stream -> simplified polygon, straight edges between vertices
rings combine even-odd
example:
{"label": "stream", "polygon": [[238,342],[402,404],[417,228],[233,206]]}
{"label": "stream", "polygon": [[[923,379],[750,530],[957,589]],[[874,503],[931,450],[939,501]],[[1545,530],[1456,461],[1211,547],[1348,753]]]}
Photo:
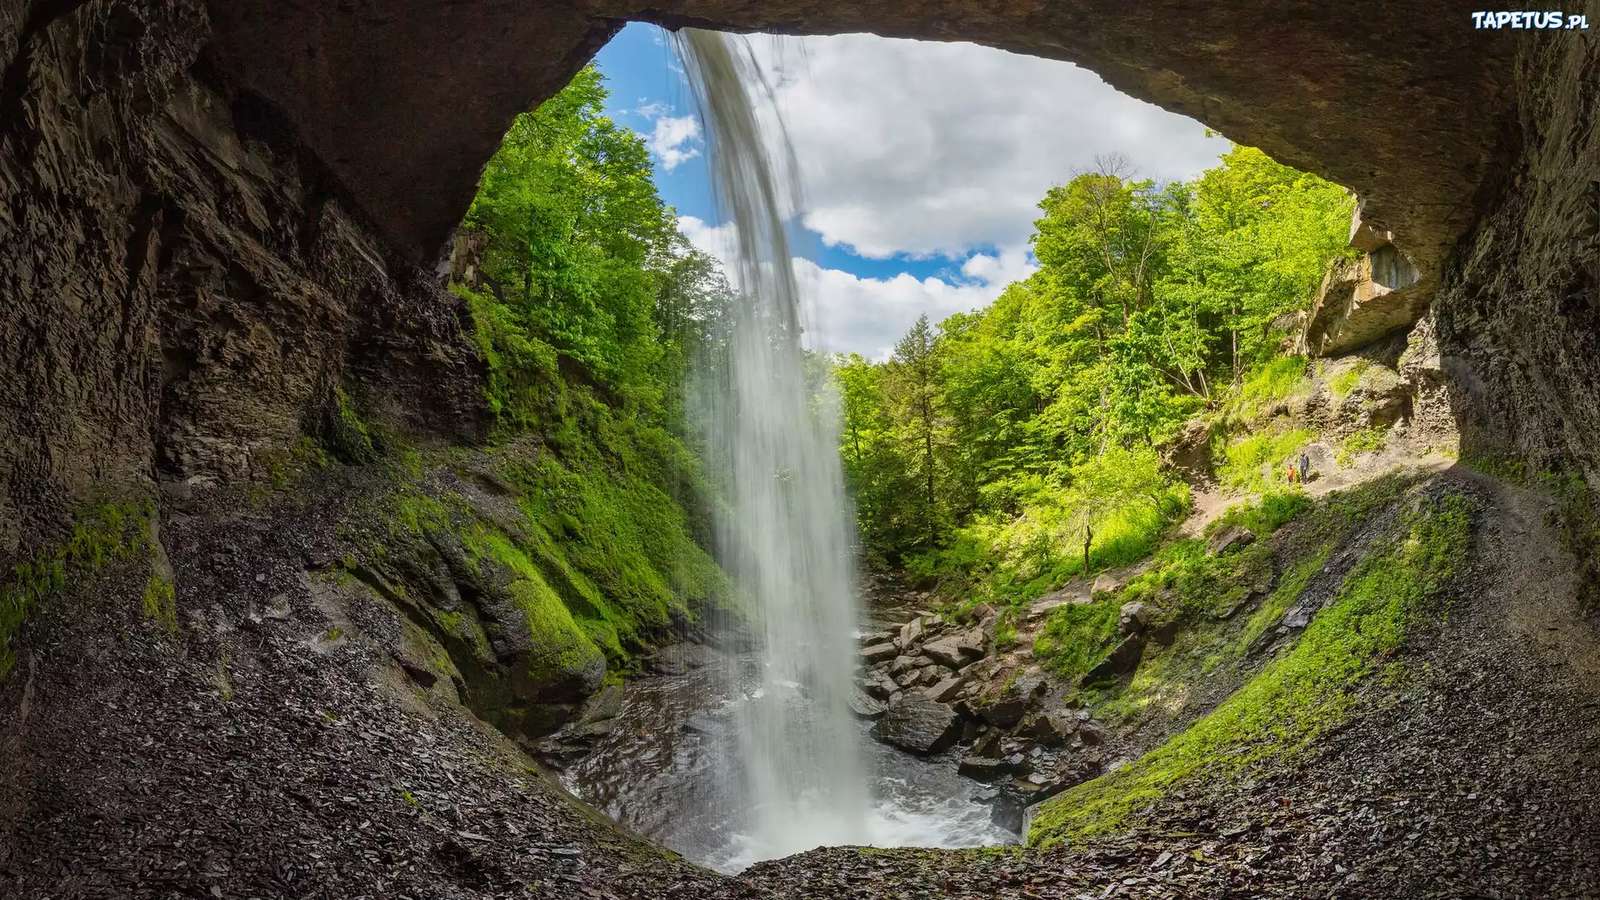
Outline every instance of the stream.
{"label": "stream", "polygon": [[[658,675],[633,680],[625,686],[622,710],[608,733],[596,738],[591,751],[562,771],[566,788],[628,828],[711,868],[733,874],[756,862],[796,851],[763,846],[752,823],[758,818],[741,798],[740,779],[744,777],[736,719],[741,704],[763,701],[760,655],[719,656],[717,663],[679,675]],[[859,745],[871,798],[863,828],[867,844],[881,847],[912,846],[950,848],[1015,844],[1019,835],[995,823],[996,789],[956,774],[958,750],[922,759],[870,738],[871,721],[857,720]],[[810,704],[797,694],[783,699],[790,714],[804,720]],[[868,628],[884,627],[896,611],[880,610]],[[790,810],[802,830],[809,813],[803,808]],[[738,698],[731,696],[733,683],[740,685]]]}

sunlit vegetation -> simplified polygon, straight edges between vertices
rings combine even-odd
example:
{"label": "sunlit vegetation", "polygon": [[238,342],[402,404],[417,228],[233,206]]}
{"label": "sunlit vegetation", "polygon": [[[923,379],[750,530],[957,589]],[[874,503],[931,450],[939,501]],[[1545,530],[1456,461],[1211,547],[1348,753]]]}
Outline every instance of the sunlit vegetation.
{"label": "sunlit vegetation", "polygon": [[[1260,673],[1197,722],[1130,765],[1069,790],[1046,803],[1032,822],[1027,841],[1035,847],[1088,839],[1124,828],[1133,814],[1163,796],[1177,784],[1200,775],[1225,779],[1269,761],[1287,761],[1344,721],[1357,701],[1362,682],[1382,670],[1404,643],[1444,612],[1448,586],[1468,552],[1471,512],[1468,501],[1457,495],[1438,501],[1422,501],[1400,524],[1396,541],[1374,542],[1368,555],[1350,570],[1336,593],[1287,653],[1267,663]],[[1269,606],[1282,611],[1303,590],[1313,563],[1309,560],[1285,577]],[[1334,523],[1350,510],[1338,510],[1329,517]]]}
{"label": "sunlit vegetation", "polygon": [[[1115,160],[1051,190],[1041,203],[1033,245],[1041,270],[1007,288],[991,307],[934,323],[919,321],[883,363],[850,356],[832,361],[845,415],[841,449],[869,558],[933,579],[949,594],[970,602],[1020,603],[1081,573],[1127,564],[1149,555],[1188,508],[1187,488],[1165,472],[1157,454],[1193,416],[1251,419],[1309,385],[1303,357],[1281,355],[1284,315],[1308,303],[1327,265],[1343,248],[1351,201],[1344,189],[1278,164],[1255,149],[1239,147],[1195,181],[1162,185],[1134,178]],[[1271,485],[1267,470],[1297,451],[1310,434],[1286,429],[1281,433],[1219,438],[1222,477],[1229,485],[1257,491]]]}

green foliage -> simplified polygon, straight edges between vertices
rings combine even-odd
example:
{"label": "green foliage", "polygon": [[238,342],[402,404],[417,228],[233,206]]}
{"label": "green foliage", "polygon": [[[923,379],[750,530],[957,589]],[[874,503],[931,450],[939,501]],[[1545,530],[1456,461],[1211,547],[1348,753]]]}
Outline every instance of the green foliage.
{"label": "green foliage", "polygon": [[1346,465],[1355,456],[1361,453],[1382,450],[1386,442],[1387,431],[1380,427],[1369,427],[1352,433],[1342,441],[1337,459],[1340,465]]}
{"label": "green foliage", "polygon": [[1229,418],[1241,422],[1251,422],[1275,405],[1309,389],[1310,381],[1306,376],[1306,360],[1302,356],[1290,355],[1271,358],[1252,373],[1231,397],[1227,406]]}
{"label": "green foliage", "polygon": [[[1244,419],[1307,387],[1304,358],[1275,356],[1282,337],[1272,323],[1310,300],[1330,259],[1342,252],[1352,200],[1342,188],[1282,166],[1252,148],[1236,148],[1196,181],[1165,186],[1131,178],[1115,160],[1048,191],[1032,242],[1040,271],[1008,287],[988,309],[950,316],[935,327],[920,320],[885,364],[854,357],[833,360],[845,414],[841,450],[869,557],[942,578],[952,590],[978,589],[996,599],[1045,588],[1084,568],[1081,540],[1091,538],[1090,568],[1131,561],[1151,551],[1181,498],[1142,462],[1200,411],[1221,404]],[[1115,470],[1131,460],[1142,486],[1133,492],[1097,485],[1094,466]],[[1276,446],[1247,445],[1237,450],[1236,478],[1255,486],[1246,457],[1281,457]]]}
{"label": "green foliage", "polygon": [[[693,359],[716,371],[735,299],[715,262],[689,245],[653,186],[649,155],[640,136],[603,115],[605,91],[597,71],[589,67],[540,108],[517,117],[485,171],[462,228],[483,246],[471,283],[451,285],[470,313],[475,341],[486,370],[485,396],[504,447],[496,454],[496,476],[514,487],[524,520],[514,533],[476,519],[465,526],[474,553],[520,573],[514,590],[538,644],[549,640],[551,672],[604,652],[617,667],[677,618],[691,618],[728,602],[728,582],[704,548],[710,539],[711,492],[685,421],[683,390]],[[417,534],[452,525],[452,511],[427,497],[401,494],[393,511],[397,526]]]}
{"label": "green foliage", "polygon": [[1470,515],[1465,499],[1454,497],[1423,508],[1408,519],[1404,540],[1363,560],[1348,575],[1335,598],[1316,617],[1290,652],[1269,663],[1258,675],[1207,716],[1129,766],[1066,791],[1044,804],[1026,836],[1030,845],[1045,846],[1086,839],[1119,830],[1134,812],[1163,797],[1173,786],[1203,772],[1213,777],[1237,774],[1250,767],[1295,756],[1345,720],[1354,705],[1361,681],[1383,670],[1411,632],[1441,611],[1443,589],[1465,559],[1470,535]]}
{"label": "green foliage", "polygon": [[1131,563],[1151,553],[1170,524],[1182,518],[1189,508],[1188,487],[1167,478],[1160,470],[1159,461],[1152,449],[1125,450],[1112,448],[1065,473],[1065,487],[1038,476],[1017,479],[1011,486],[1016,492],[1012,513],[986,513],[959,529],[945,548],[910,560],[910,570],[916,574],[941,578],[952,592],[966,595],[969,604],[984,602],[1011,604],[1029,600],[1085,571],[1084,541],[1088,539],[1087,571]]}
{"label": "green foliage", "polygon": [[1315,436],[1313,432],[1303,429],[1271,429],[1248,434],[1225,443],[1222,448],[1222,462],[1217,468],[1217,474],[1223,483],[1236,489],[1255,491],[1266,490],[1270,484],[1283,484],[1285,479],[1281,471],[1285,463]]}
{"label": "green foliage", "polygon": [[1080,604],[1068,604],[1053,610],[1034,642],[1033,654],[1051,671],[1070,681],[1080,678],[1102,661],[1115,645],[1121,600],[1109,598]]}
{"label": "green foliage", "polygon": [[69,578],[87,577],[112,562],[127,559],[138,553],[149,551],[148,523],[155,510],[147,503],[107,503],[87,509],[78,515],[68,538],[63,542],[14,567],[9,580],[0,584],[0,680],[7,678],[16,664],[15,640],[33,607],[67,586]]}
{"label": "green foliage", "polygon": [[1312,502],[1302,489],[1292,488],[1269,490],[1253,502],[1238,504],[1228,509],[1207,528],[1208,533],[1233,525],[1241,526],[1249,530],[1259,538],[1266,538],[1283,525],[1295,519],[1311,507]]}

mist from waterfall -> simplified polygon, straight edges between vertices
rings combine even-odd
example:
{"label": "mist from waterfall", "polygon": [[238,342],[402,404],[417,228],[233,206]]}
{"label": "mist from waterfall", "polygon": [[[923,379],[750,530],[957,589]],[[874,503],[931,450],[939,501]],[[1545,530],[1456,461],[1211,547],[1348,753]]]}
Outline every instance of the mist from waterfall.
{"label": "mist from waterfall", "polygon": [[800,207],[792,152],[770,155],[758,121],[758,102],[771,103],[770,89],[744,38],[685,27],[673,36],[705,128],[713,189],[719,208],[735,223],[730,274],[742,297],[716,383],[701,398],[709,456],[725,486],[727,505],[718,524],[720,557],[751,609],[760,662],[759,676],[748,680],[730,668],[739,757],[722,802],[738,821],[740,847],[724,863],[732,867],[828,844],[867,844],[871,801],[862,754],[862,734],[847,705],[854,675],[857,590],[851,519],[838,451],[838,408],[818,408],[803,362],[799,295],[784,220]]}

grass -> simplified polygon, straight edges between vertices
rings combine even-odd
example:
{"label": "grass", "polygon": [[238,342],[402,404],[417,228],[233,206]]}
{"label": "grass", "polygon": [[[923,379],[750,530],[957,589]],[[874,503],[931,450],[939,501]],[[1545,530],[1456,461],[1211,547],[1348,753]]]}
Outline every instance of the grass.
{"label": "grass", "polygon": [[1306,359],[1301,356],[1280,356],[1272,359],[1260,367],[1245,380],[1227,406],[1228,418],[1238,422],[1250,422],[1275,405],[1309,388],[1310,381],[1306,376]]}
{"label": "grass", "polygon": [[1278,482],[1280,470],[1286,461],[1314,437],[1314,432],[1304,429],[1268,430],[1244,436],[1227,443],[1221,447],[1222,462],[1217,467],[1217,474],[1226,485],[1240,490],[1261,491]]}
{"label": "grass", "polygon": [[1350,366],[1331,378],[1328,383],[1330,391],[1336,401],[1340,401],[1355,389],[1363,376],[1372,365],[1371,361],[1364,359],[1357,359]]}
{"label": "grass", "polygon": [[1265,538],[1284,525],[1301,515],[1313,505],[1308,495],[1300,488],[1290,488],[1269,490],[1253,503],[1239,504],[1228,509],[1216,520],[1207,527],[1207,533],[1211,534],[1224,527],[1236,525],[1246,528],[1260,538]]}
{"label": "grass", "polygon": [[1076,680],[1094,668],[1115,646],[1121,602],[1113,597],[1082,604],[1068,604],[1053,610],[1034,642],[1033,654],[1051,671],[1069,680]]}
{"label": "grass", "polygon": [[1352,433],[1342,441],[1336,459],[1340,466],[1347,465],[1351,459],[1362,453],[1381,450],[1385,446],[1387,434],[1385,429],[1375,426],[1362,429]]}
{"label": "grass", "polygon": [[1384,671],[1411,632],[1442,610],[1444,587],[1467,555],[1471,518],[1465,499],[1452,497],[1414,512],[1404,524],[1404,538],[1360,562],[1346,578],[1335,597],[1310,624],[1292,650],[1269,663],[1256,677],[1192,726],[1128,766],[1071,789],[1043,804],[1027,835],[1029,845],[1042,847],[1088,839],[1120,830],[1137,811],[1160,799],[1175,785],[1199,776],[1228,777],[1265,762],[1291,759],[1344,720],[1355,703],[1360,684],[1370,676]]}

